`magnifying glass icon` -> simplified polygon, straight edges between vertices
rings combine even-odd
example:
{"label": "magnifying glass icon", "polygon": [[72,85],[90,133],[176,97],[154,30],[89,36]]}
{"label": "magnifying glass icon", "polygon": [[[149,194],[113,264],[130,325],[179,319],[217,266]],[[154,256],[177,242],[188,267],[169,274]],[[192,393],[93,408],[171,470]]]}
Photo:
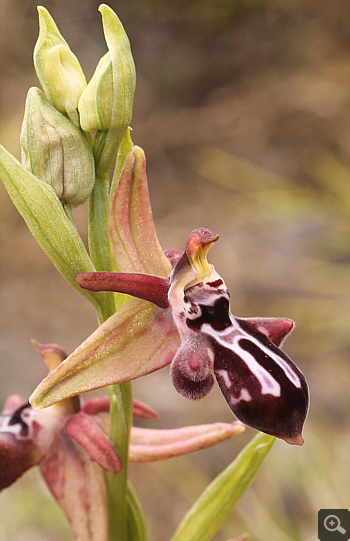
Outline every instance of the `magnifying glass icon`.
{"label": "magnifying glass icon", "polygon": [[329,515],[325,518],[324,522],[324,526],[327,530],[331,532],[338,531],[342,534],[346,534],[346,530],[342,527],[341,526],[340,519],[335,515]]}

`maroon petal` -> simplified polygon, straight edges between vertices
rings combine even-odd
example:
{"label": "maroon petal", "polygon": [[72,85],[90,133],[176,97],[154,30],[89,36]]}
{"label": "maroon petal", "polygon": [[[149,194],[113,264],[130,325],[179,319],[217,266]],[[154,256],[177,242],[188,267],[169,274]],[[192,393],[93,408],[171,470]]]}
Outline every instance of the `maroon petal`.
{"label": "maroon petal", "polygon": [[76,281],[82,288],[94,291],[110,291],[127,294],[156,304],[158,307],[166,309],[169,305],[168,299],[169,279],[145,274],[121,273],[98,272],[94,273],[84,273],[76,275]]}
{"label": "maroon petal", "polygon": [[172,268],[174,268],[178,261],[180,260],[184,253],[183,251],[175,249],[171,249],[173,250],[165,250],[164,252],[170,263]]}
{"label": "maroon petal", "polygon": [[[206,256],[208,250],[217,237],[208,230],[201,228],[192,232],[187,242],[186,255],[180,259],[173,271],[170,279],[171,285],[168,296],[174,319],[181,337],[181,348],[173,361],[172,373],[176,390],[190,399],[192,393],[199,398],[207,393],[207,388],[200,390],[198,381],[203,380],[210,387],[210,365],[213,369],[221,390],[230,408],[239,420],[252,427],[282,439],[289,443],[302,445],[301,433],[308,409],[308,388],[304,376],[294,363],[278,347],[293,328],[294,324],[290,319],[264,318],[235,318],[230,311],[229,294],[223,280],[207,261]],[[191,351],[190,343],[198,344],[196,351],[201,351],[197,371],[191,368],[191,359],[196,357],[195,350]]]}
{"label": "maroon petal", "polygon": [[24,403],[18,395],[13,395],[6,401],[3,413],[0,416],[0,491],[10,485],[26,471],[30,468],[38,463],[42,456],[44,451],[41,447],[37,437],[41,429],[38,423],[35,419],[36,416],[28,404]]}
{"label": "maroon petal", "polygon": [[97,462],[102,469],[117,474],[121,471],[122,467],[121,461],[115,450],[114,446],[92,420],[84,414],[77,414],[70,418],[65,425],[64,430],[66,435],[84,448],[88,453],[91,460]]}

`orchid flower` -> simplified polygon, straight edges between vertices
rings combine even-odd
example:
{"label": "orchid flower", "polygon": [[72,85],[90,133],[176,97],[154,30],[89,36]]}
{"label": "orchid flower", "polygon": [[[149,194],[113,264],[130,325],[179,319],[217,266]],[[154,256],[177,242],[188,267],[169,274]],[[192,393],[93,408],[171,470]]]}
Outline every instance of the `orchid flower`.
{"label": "orchid flower", "polygon": [[[109,397],[91,399],[84,402],[77,396],[60,402],[44,410],[34,410],[29,403],[24,403],[20,397],[13,395],[6,402],[0,418],[0,490],[9,486],[32,466],[38,465],[41,474],[71,523],[75,539],[82,541],[107,541],[108,537],[107,491],[104,470],[118,475],[123,466],[112,444],[107,437],[109,430]],[[217,423],[165,430],[132,427],[129,450],[129,461],[140,463],[163,460],[209,447],[226,440],[242,432],[245,428],[239,421],[232,423]],[[44,345],[34,342],[35,346],[51,369],[66,358],[64,350],[55,344]],[[133,416],[158,420],[158,415],[153,409],[139,401],[133,400]]]}
{"label": "orchid flower", "polygon": [[[107,540],[108,536],[101,533],[99,537],[94,537],[94,532],[108,532],[107,491],[104,474],[104,470],[117,474],[121,471],[122,465],[113,445],[94,420],[94,416],[87,414],[81,406],[79,396],[58,403],[44,410],[36,411],[28,403],[24,403],[18,396],[11,396],[6,402],[0,420],[0,489],[7,487],[32,466],[38,465],[42,476],[70,522],[75,540],[84,541]],[[54,344],[43,345],[35,343],[37,349],[52,371],[66,356],[62,348]]]}
{"label": "orchid flower", "polygon": [[105,322],[52,373],[39,385],[30,399],[34,407],[45,407],[81,392],[112,384],[134,379],[170,364],[174,386],[181,395],[191,399],[203,398],[213,386],[215,376],[229,407],[238,419],[249,426],[283,439],[288,443],[302,445],[303,441],[301,434],[308,408],[308,387],[303,374],[279,347],[295,325],[287,318],[238,318],[231,315],[228,290],[222,278],[207,260],[208,251],[219,237],[207,229],[199,228],[190,233],[184,253],[176,250],[163,253],[156,235],[148,193],[144,154],[138,147],[134,147],[127,155],[111,204],[110,233],[112,248],[118,273],[85,273],[75,277],[80,286],[93,291],[114,291],[135,296]]}

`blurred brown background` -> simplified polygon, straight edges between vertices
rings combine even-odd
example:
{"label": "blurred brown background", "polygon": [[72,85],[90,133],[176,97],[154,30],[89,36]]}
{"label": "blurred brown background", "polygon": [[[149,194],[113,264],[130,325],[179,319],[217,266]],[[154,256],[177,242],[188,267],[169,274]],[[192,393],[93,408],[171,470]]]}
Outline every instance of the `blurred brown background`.
{"label": "blurred brown background", "polygon": [[[144,147],[148,161],[148,177],[157,230],[163,247],[182,249],[190,231],[201,225],[221,234],[209,257],[230,287],[233,313],[240,316],[287,316],[296,320],[296,329],[284,347],[306,375],[311,389],[311,408],[304,432],[305,445],[297,449],[277,440],[251,488],[242,499],[214,541],[222,541],[250,531],[252,541],[315,541],[317,532],[317,509],[349,507],[349,332],[349,212],[350,179],[349,156],[349,34],[350,8],[346,0],[239,0],[145,1],[129,0],[109,3],[123,22],[131,42],[137,70],[137,86],[132,126],[134,143]],[[70,353],[95,327],[95,316],[89,304],[68,286],[36,245],[1,185],[0,190],[1,216],[1,357],[0,404],[13,392],[27,398],[47,371],[30,344],[30,339],[61,344]],[[206,485],[231,461],[255,432],[249,429],[239,438],[218,447],[164,463],[131,467],[131,476],[147,515],[150,541],[165,541]],[[32,0],[1,0],[1,143],[19,158],[19,137],[27,88],[38,85],[31,58],[38,31],[36,5]],[[0,539],[4,541],[60,541],[71,539],[67,525],[34,470],[0,496]],[[176,394],[166,369],[134,383],[135,396],[148,402],[161,413],[160,427],[176,427],[185,424],[232,420],[232,416],[217,389],[199,403],[190,403]],[[45,3],[89,78],[106,48],[96,1],[50,0]],[[81,233],[86,240],[86,206],[74,211]]]}

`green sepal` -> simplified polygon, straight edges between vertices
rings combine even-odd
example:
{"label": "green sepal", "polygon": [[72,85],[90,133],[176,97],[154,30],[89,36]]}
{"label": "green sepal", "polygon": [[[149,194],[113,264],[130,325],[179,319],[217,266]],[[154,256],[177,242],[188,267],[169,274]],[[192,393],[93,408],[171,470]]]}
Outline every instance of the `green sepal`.
{"label": "green sepal", "polygon": [[23,218],[36,241],[66,280],[95,306],[96,310],[100,313],[105,294],[95,293],[83,289],[75,282],[75,275],[82,272],[94,272],[95,268],[87,252],[83,242],[76,228],[68,217],[59,199],[51,186],[42,181],[32,174],[0,144],[0,176],[16,208]]}
{"label": "green sepal", "polygon": [[275,441],[275,437],[262,433],[258,433],[229,466],[208,486],[185,516],[170,541],[210,541],[223,524],[234,506],[252,482],[261,464]]}

